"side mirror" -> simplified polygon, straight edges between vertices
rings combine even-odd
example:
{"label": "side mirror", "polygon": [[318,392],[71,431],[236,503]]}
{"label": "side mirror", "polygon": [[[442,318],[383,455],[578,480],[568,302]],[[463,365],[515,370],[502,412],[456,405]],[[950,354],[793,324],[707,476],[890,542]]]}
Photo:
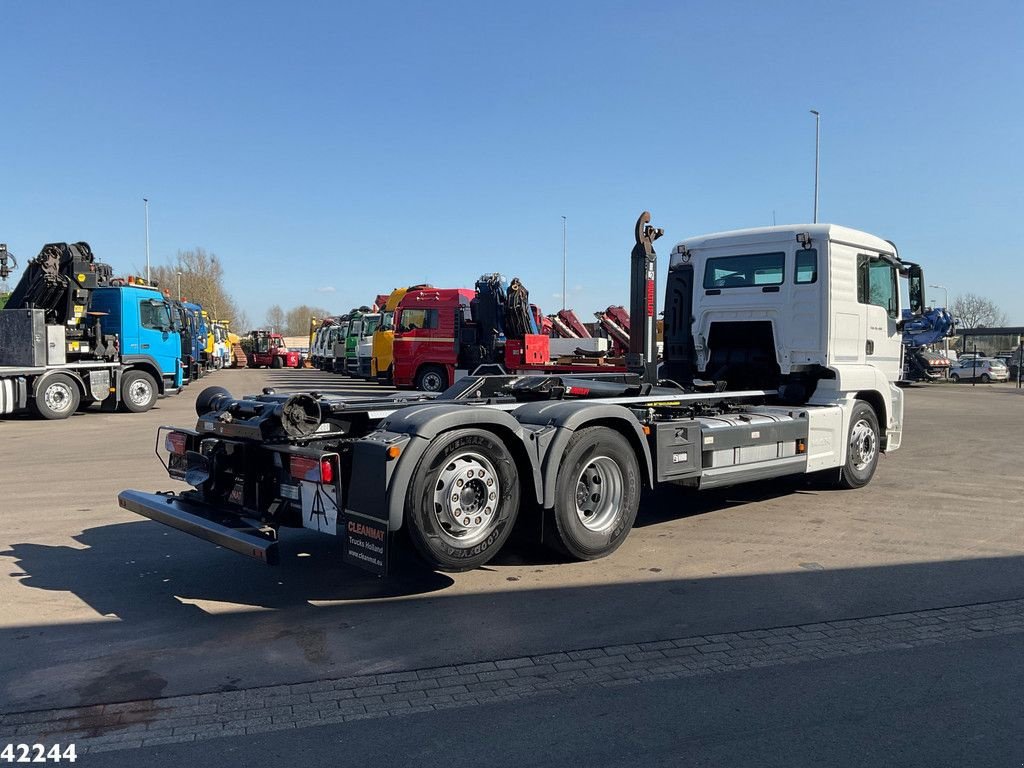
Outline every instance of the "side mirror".
{"label": "side mirror", "polygon": [[922,268],[918,265],[911,265],[909,269],[908,282],[908,289],[911,313],[915,316],[923,314],[926,304],[924,273]]}

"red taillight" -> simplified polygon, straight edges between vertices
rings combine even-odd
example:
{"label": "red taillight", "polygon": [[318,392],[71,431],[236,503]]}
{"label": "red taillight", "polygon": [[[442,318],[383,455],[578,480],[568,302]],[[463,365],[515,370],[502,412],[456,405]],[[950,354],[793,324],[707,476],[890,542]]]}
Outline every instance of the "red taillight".
{"label": "red taillight", "polygon": [[172,454],[183,455],[186,451],[187,435],[182,432],[168,432],[165,438],[165,446],[168,452]]}
{"label": "red taillight", "polygon": [[333,483],[335,479],[335,468],[332,459],[328,457],[318,459],[310,457],[291,455],[290,460],[290,475],[297,479],[323,483]]}

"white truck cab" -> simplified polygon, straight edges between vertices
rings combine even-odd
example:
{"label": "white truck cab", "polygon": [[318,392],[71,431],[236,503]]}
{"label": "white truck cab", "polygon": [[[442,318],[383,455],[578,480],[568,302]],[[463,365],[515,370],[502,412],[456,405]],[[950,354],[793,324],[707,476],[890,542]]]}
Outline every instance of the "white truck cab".
{"label": "white truck cab", "polygon": [[896,386],[902,370],[900,275],[910,278],[911,305],[923,305],[923,278],[918,267],[901,261],[894,244],[867,233],[834,224],[807,224],[747,229],[685,239],[673,247],[669,267],[668,302],[685,292],[684,282],[692,281],[692,327],[684,331],[693,339],[693,363],[700,377],[729,383],[729,388],[777,388],[788,401],[822,405],[857,399],[871,403],[883,429],[882,448],[898,449],[902,433],[902,393]]}

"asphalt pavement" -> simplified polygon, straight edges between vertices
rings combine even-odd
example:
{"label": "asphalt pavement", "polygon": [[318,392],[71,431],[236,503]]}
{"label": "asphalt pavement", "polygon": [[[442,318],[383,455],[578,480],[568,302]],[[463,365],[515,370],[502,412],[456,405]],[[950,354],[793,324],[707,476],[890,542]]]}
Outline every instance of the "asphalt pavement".
{"label": "asphalt pavement", "polygon": [[[0,582],[0,714],[162,699],[281,686],[655,641],[811,624],[1024,598],[1024,398],[1009,385],[915,387],[908,391],[904,448],[884,458],[874,481],[862,491],[836,492],[803,481],[782,481],[701,494],[670,488],[645,497],[637,527],[614,557],[592,563],[568,563],[533,541],[534,530],[526,519],[512,547],[486,568],[460,575],[432,574],[410,558],[384,581],[340,565],[335,541],[303,532],[284,536],[283,565],[272,569],[126,513],[116,506],[116,492],[129,486],[149,491],[174,488],[152,452],[157,425],[194,423],[194,397],[207,381],[161,403],[148,414],[81,413],[66,422],[0,420],[1,507],[0,558],[9,566]],[[941,647],[877,650],[857,657],[636,684],[627,690],[580,686],[550,697],[144,750],[133,760],[160,765],[175,750],[199,750],[234,765],[263,755],[306,755],[310,762],[330,758],[332,745],[345,747],[347,757],[376,742],[387,748],[367,764],[461,758],[490,752],[505,764],[561,765],[569,748],[598,764],[630,764],[648,753],[608,746],[620,735],[649,722],[644,741],[652,750],[643,764],[669,763],[680,744],[692,748],[693,765],[738,762],[753,733],[774,747],[760,755],[757,764],[798,764],[835,733],[835,746],[816,764],[855,764],[841,759],[844,746],[883,723],[885,709],[865,707],[859,720],[849,721],[854,705],[890,689],[894,669],[907,693],[900,710],[906,742],[919,742],[919,755],[962,755],[960,740],[979,733],[979,756],[1001,760],[1013,739],[996,737],[990,723],[1011,724],[1017,714],[1006,709],[1018,687],[1015,674],[983,674],[987,665],[1007,661],[1020,640],[1014,634]],[[228,371],[208,377],[239,395],[263,387],[349,391],[357,395],[381,390],[317,371]],[[913,764],[905,751],[883,760],[880,743],[844,753],[867,764]],[[713,720],[731,719],[709,700],[734,703],[736,731],[724,726],[719,741],[696,738]],[[960,659],[957,675],[937,682],[923,672],[945,658]],[[774,729],[807,732],[782,750]],[[514,747],[515,736],[533,732],[531,758]],[[385,736],[400,720],[406,737]],[[448,739],[426,736],[444,723]],[[960,728],[940,726],[961,713]],[[809,706],[831,700],[833,709]]]}

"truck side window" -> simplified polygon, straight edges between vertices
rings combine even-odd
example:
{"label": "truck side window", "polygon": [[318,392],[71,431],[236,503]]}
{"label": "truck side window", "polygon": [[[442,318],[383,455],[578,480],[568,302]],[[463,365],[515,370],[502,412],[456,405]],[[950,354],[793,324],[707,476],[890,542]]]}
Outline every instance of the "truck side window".
{"label": "truck side window", "polygon": [[798,284],[808,284],[815,283],[817,279],[817,249],[805,249],[796,251],[794,281]]}
{"label": "truck side window", "polygon": [[784,283],[784,268],[785,254],[781,252],[738,256],[711,258],[706,263],[703,285],[705,289],[778,285]]}
{"label": "truck side window", "polygon": [[885,309],[891,318],[896,318],[898,313],[897,273],[895,267],[880,258],[863,255],[858,255],[858,265],[857,278],[859,303],[875,305]]}
{"label": "truck side window", "polygon": [[144,328],[156,330],[162,330],[171,326],[170,319],[166,305],[149,299],[140,300],[140,320],[141,324]]}
{"label": "truck side window", "polygon": [[438,318],[438,310],[434,309],[425,310],[421,309],[402,309],[400,317],[398,330],[402,332],[421,329],[432,329],[437,328]]}

